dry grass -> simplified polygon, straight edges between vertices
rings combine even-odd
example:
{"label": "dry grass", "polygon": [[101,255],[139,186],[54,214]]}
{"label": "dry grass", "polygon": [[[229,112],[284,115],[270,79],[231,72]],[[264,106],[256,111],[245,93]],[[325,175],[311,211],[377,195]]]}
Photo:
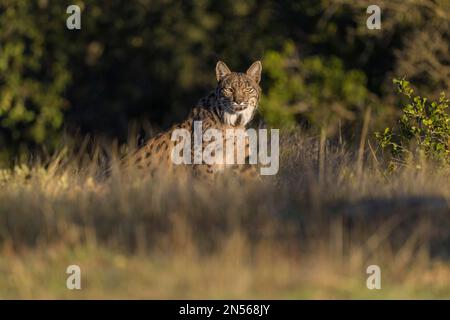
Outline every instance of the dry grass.
{"label": "dry grass", "polygon": [[[135,172],[125,176],[115,173],[108,178],[99,178],[100,167],[97,163],[96,153],[67,154],[44,164],[35,163],[0,172],[0,297],[9,298],[450,298],[450,173],[421,161],[421,168],[407,163],[393,175],[387,175],[370,147],[362,156],[343,145],[327,144],[326,148],[319,148],[317,138],[303,138],[300,133],[282,134],[280,172],[276,177],[266,178],[261,182],[244,184],[226,177],[211,186],[198,181],[162,178],[142,179]],[[82,269],[82,291],[66,290],[66,266],[77,263]],[[372,264],[380,265],[382,272],[382,291],[366,289],[366,267]]]}

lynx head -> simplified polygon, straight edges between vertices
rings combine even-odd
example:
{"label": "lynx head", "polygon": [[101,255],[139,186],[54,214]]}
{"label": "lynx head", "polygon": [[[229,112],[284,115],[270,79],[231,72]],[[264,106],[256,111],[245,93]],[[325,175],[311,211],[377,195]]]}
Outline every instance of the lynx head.
{"label": "lynx head", "polygon": [[223,113],[224,123],[235,126],[244,126],[251,121],[258,106],[261,90],[259,84],[261,77],[262,66],[260,61],[254,62],[245,73],[231,72],[224,62],[219,61],[216,66],[216,75],[218,83],[216,90],[217,105]]}

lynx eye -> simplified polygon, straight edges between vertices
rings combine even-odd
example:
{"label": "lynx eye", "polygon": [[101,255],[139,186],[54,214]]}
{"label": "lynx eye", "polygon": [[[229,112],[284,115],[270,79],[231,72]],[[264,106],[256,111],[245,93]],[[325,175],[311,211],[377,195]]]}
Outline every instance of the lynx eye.
{"label": "lynx eye", "polygon": [[249,93],[251,93],[255,90],[251,87],[246,87],[244,90],[244,92]]}
{"label": "lynx eye", "polygon": [[224,95],[228,95],[232,93],[232,89],[230,88],[224,88],[223,90],[222,88],[222,92]]}

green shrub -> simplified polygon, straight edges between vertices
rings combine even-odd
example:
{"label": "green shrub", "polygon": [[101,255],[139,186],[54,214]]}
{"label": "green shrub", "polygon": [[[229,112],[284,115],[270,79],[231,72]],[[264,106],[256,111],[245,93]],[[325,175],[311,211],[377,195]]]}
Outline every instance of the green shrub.
{"label": "green shrub", "polygon": [[50,148],[56,145],[58,134],[63,124],[63,110],[67,102],[63,96],[65,90],[70,81],[70,75],[67,69],[68,60],[64,52],[64,45],[56,46],[51,40],[62,36],[65,30],[64,19],[65,12],[61,6],[55,8],[46,2],[35,3],[24,0],[5,0],[0,3],[0,152],[0,162],[9,158],[11,150],[15,154],[26,152],[29,147],[44,144]]}
{"label": "green shrub", "polygon": [[403,80],[394,79],[394,84],[396,84],[399,92],[407,98],[407,102],[402,109],[402,115],[398,123],[398,127],[394,129],[386,128],[383,133],[377,132],[375,133],[377,141],[383,149],[389,149],[394,159],[403,159],[407,155],[424,154],[427,158],[450,164],[450,117],[447,111],[449,100],[442,91],[438,102],[430,101],[425,97],[416,96],[408,81]]}
{"label": "green shrub", "polygon": [[358,118],[367,100],[368,94],[365,74],[358,70],[346,70],[340,58],[333,57],[312,56],[300,59],[297,55],[295,45],[289,41],[281,52],[271,51],[266,54],[263,63],[265,71],[269,81],[269,87],[261,103],[261,109],[267,122],[272,125],[279,126],[291,126],[298,122],[299,118],[303,118],[313,127],[320,128],[325,127],[329,129],[335,127],[338,121],[351,122]]}

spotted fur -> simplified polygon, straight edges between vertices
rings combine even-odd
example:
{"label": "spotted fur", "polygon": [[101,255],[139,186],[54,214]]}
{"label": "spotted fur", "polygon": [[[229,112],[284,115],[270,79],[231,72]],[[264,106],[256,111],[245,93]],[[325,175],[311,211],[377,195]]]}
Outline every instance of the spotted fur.
{"label": "spotted fur", "polygon": [[[226,130],[240,128],[245,129],[255,114],[260,99],[261,89],[259,85],[262,67],[259,61],[252,64],[246,73],[231,72],[224,62],[219,61],[216,66],[217,87],[212,92],[198,101],[196,105],[191,111],[187,119],[181,123],[174,126],[170,129],[149,140],[145,145],[123,161],[124,165],[140,169],[147,173],[152,174],[161,169],[167,171],[174,172],[187,166],[174,165],[171,160],[172,151],[176,142],[171,140],[172,132],[176,129],[187,129],[190,133],[193,140],[193,127],[194,121],[202,121],[203,132],[208,129],[213,128],[221,131],[224,138]],[[212,175],[218,172],[223,172],[227,166],[216,164],[212,165],[203,163],[190,166],[194,174],[202,176]],[[255,165],[245,165],[230,165],[231,170],[242,174],[256,176]]]}

